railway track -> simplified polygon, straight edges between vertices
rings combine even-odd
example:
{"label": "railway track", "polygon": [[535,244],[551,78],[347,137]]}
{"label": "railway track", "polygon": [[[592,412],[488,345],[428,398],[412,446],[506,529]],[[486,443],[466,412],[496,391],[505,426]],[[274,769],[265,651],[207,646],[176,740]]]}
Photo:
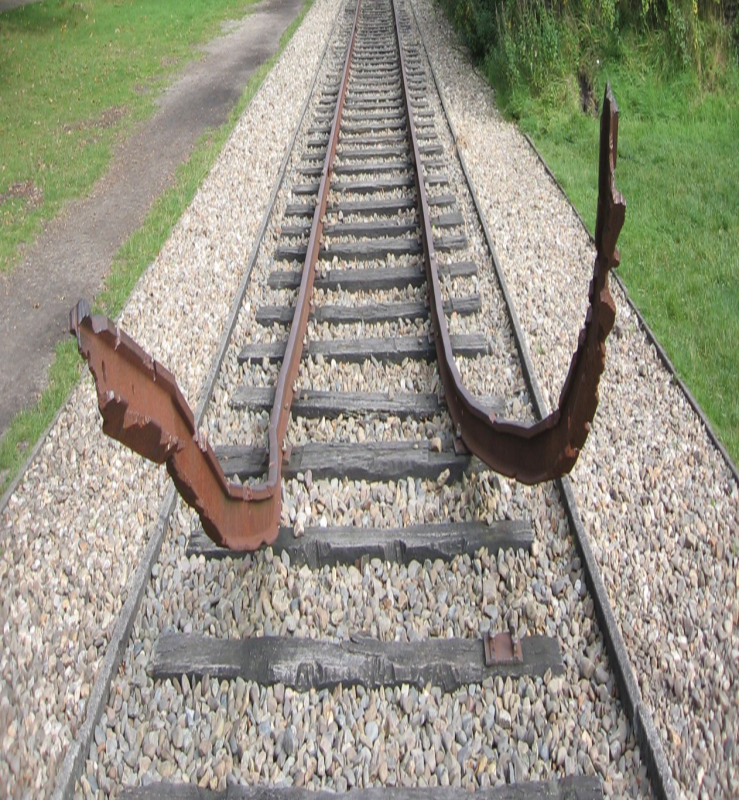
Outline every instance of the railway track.
{"label": "railway track", "polygon": [[[472,455],[449,411],[437,358],[439,335],[423,255],[430,241],[438,263],[439,297],[459,373],[484,408],[527,426],[535,421],[524,362],[481,224],[406,0],[349,0],[341,11],[267,226],[202,426],[234,495],[278,499],[267,513],[279,529],[270,549],[252,553],[219,547],[207,512],[201,520],[178,509],[149,585],[78,787],[83,792],[124,790],[127,797],[251,796],[310,789],[361,790],[368,794],[479,790],[496,797],[603,797],[603,789],[650,793],[638,750],[622,709],[582,564],[568,532],[566,507],[552,482],[529,488],[498,477]],[[420,194],[431,211],[425,231]],[[314,268],[301,269],[313,250],[318,255]],[[295,319],[305,313],[305,342]]]}

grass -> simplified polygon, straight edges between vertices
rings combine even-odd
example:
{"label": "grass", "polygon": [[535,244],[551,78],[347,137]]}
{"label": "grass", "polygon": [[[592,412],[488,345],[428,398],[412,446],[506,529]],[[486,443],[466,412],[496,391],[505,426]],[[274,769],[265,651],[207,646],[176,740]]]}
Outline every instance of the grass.
{"label": "grass", "polygon": [[69,339],[62,342],[57,346],[54,360],[49,370],[47,387],[33,408],[22,411],[14,417],[6,433],[0,441],[0,494],[4,493],[14,478],[31,450],[65,401],[80,375],[81,361],[76,348],[76,341]]}
{"label": "grass", "polygon": [[[595,75],[600,99],[608,76],[620,107],[618,163],[616,181],[627,202],[627,218],[619,242],[623,262],[619,272],[635,302],[708,417],[735,463],[739,463],[739,218],[739,158],[736,147],[739,124],[739,72],[730,66],[709,91],[691,71],[666,71],[651,63],[637,46],[630,47],[618,64],[603,66]],[[517,105],[521,127],[530,134],[591,230],[595,222],[598,121],[569,105],[528,100]]]}
{"label": "grass", "polygon": [[[255,70],[235,107],[223,125],[201,137],[188,161],[177,169],[174,185],[157,199],[143,224],[118,251],[103,290],[93,305],[94,310],[114,318],[119,314],[139,278],[154,259],[211,168],[237,121],[294,33],[314,1],[306,0],[298,16],[284,32],[274,56]],[[6,490],[24,462],[30,450],[42,435],[78,381],[82,363],[76,348],[76,342],[70,338],[57,345],[55,359],[49,373],[48,385],[35,407],[17,415],[0,442],[0,493]]]}
{"label": "grass", "polygon": [[10,271],[20,259],[23,244],[33,240],[46,220],[57,214],[67,201],[85,195],[108,166],[114,145],[133,123],[151,112],[158,88],[188,61],[198,57],[196,46],[217,35],[222,21],[244,15],[256,0],[84,0],[78,2],[48,0],[0,13],[0,271]]}

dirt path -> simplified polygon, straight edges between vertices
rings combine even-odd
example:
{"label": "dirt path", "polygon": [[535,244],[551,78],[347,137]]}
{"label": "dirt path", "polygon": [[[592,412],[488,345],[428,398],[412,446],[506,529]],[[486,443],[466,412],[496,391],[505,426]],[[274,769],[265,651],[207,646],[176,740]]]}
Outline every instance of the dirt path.
{"label": "dirt path", "polygon": [[67,319],[70,308],[81,297],[92,298],[100,289],[116,251],[143,222],[155,199],[173,183],[176,166],[187,160],[196,141],[207,128],[222,125],[255,69],[275,52],[281,35],[298,13],[304,0],[265,0],[227,34],[212,41],[205,48],[206,57],[188,67],[181,76],[161,97],[155,114],[119,146],[108,172],[94,187],[89,197],[70,204],[63,214],[51,221],[12,274],[0,277],[0,439],[16,413],[34,402],[45,387],[56,344],[67,335]]}

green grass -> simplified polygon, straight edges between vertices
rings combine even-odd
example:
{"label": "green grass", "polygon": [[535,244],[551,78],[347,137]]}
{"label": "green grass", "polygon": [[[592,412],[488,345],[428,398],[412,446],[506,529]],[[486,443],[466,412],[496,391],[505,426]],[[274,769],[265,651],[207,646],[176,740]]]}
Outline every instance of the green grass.
{"label": "green grass", "polygon": [[22,411],[14,417],[6,433],[0,441],[0,495],[5,491],[24,462],[30,450],[36,443],[65,401],[80,375],[81,361],[76,348],[76,341],[70,338],[57,345],[55,357],[49,371],[47,387],[33,408]]}
{"label": "green grass", "polygon": [[106,169],[115,144],[134,122],[151,112],[157,91],[173,72],[200,55],[196,46],[216,35],[223,20],[243,17],[255,0],[87,0],[79,2],[46,0],[0,14],[0,232],[0,271],[9,271],[19,262],[21,246],[37,236],[44,221],[56,214],[68,200],[85,195]]}
{"label": "green grass", "polygon": [[[737,148],[739,125],[739,71],[731,67],[708,91],[691,71],[669,72],[649,63],[643,52],[633,46],[617,64],[597,71],[596,83],[599,100],[608,76],[620,107],[618,163],[615,182],[627,201],[626,222],[619,241],[622,258],[620,274],[634,300],[713,425],[735,463],[739,463],[739,181],[739,152]],[[515,104],[521,127],[528,132],[590,228],[595,226],[598,121],[581,113],[572,103],[553,104],[528,98]]]}
{"label": "green grass", "polygon": [[[193,198],[198,188],[208,173],[239,118],[294,33],[314,1],[306,0],[300,13],[282,35],[276,54],[254,72],[226,123],[216,130],[208,132],[200,139],[187,163],[178,168],[174,185],[156,200],[141,228],[132,235],[116,254],[110,274],[106,280],[104,289],[93,305],[95,311],[116,318],[120,312],[139,278],[156,256],[176,223]],[[24,462],[30,450],[44,432],[78,380],[82,363],[76,348],[76,342],[71,338],[58,345],[54,362],[50,370],[48,386],[35,407],[16,416],[0,442],[0,494],[7,488]]]}

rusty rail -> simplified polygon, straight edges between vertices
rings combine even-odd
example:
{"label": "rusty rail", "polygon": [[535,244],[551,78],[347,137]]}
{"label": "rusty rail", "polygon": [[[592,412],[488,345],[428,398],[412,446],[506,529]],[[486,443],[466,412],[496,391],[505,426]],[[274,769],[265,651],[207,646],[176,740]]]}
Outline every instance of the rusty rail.
{"label": "rusty rail", "polygon": [[151,358],[130,338],[105,317],[91,315],[87,301],[81,301],[70,313],[70,330],[77,338],[79,351],[87,359],[95,379],[104,432],[155,463],[164,463],[183,499],[198,512],[207,534],[220,545],[234,549],[255,549],[276,539],[280,520],[281,498],[281,471],[285,447],[284,440],[309,317],[310,304],[326,209],[332,168],[336,149],[361,5],[359,0],[357,6],[343,71],[342,80],[327,147],[294,316],[281,369],[278,378],[268,434],[269,460],[267,480],[252,486],[237,486],[228,482],[210,446],[194,429],[194,418],[171,373]]}
{"label": "rusty rail", "polygon": [[[205,531],[217,544],[235,549],[253,549],[275,540],[280,520],[281,476],[285,437],[303,345],[329,187],[362,0],[356,12],[326,154],[296,308],[285,355],[278,379],[269,430],[269,466],[267,480],[249,487],[229,484],[209,444],[195,430],[193,416],[171,373],[149,357],[136,343],[105,317],[91,317],[88,304],[82,300],[70,313],[70,330],[77,336],[79,351],[88,361],[95,379],[104,432],[157,463],[165,463],[181,495],[200,515]],[[445,398],[459,438],[469,450],[495,470],[530,484],[563,475],[572,468],[586,439],[598,402],[598,386],[605,362],[605,340],[615,321],[615,306],[608,288],[608,271],[620,263],[616,242],[625,217],[625,202],[615,187],[618,110],[609,86],[606,90],[601,125],[598,210],[595,236],[597,252],[589,295],[590,305],[561,395],[558,408],[538,423],[530,425],[495,418],[465,389],[455,364],[443,306],[422,164],[409,93],[397,9],[393,3],[404,97],[415,177],[433,332]]]}
{"label": "rusty rail", "polygon": [[608,271],[620,263],[616,242],[625,218],[625,201],[616,189],[614,176],[617,158],[618,108],[609,83],[606,88],[601,123],[599,163],[599,192],[595,238],[597,254],[589,294],[590,304],[559,400],[558,408],[541,421],[529,425],[498,418],[482,406],[465,387],[454,360],[443,304],[432,232],[431,219],[422,171],[422,164],[407,81],[397,8],[393,0],[401,68],[401,76],[413,160],[416,165],[415,178],[433,333],[445,399],[458,436],[470,452],[496,471],[530,484],[556,478],[571,471],[588,435],[598,402],[598,384],[605,365],[605,341],[614,324],[616,308],[608,286]]}

